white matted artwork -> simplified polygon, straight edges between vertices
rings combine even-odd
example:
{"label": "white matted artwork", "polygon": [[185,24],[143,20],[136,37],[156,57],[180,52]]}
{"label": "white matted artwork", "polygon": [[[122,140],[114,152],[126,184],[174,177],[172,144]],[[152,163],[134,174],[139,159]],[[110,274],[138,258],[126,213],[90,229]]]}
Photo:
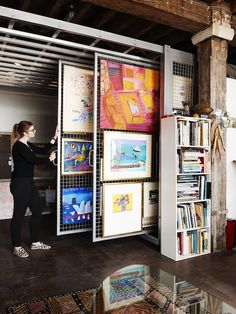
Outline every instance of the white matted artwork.
{"label": "white matted artwork", "polygon": [[142,201],[142,183],[122,183],[118,184],[115,183],[111,184],[103,184],[103,235],[104,237],[124,234],[141,231]]}
{"label": "white matted artwork", "polygon": [[151,170],[152,166],[151,162],[152,148],[152,136],[148,134],[141,134],[124,132],[110,131],[104,131],[104,141],[103,176],[103,180],[112,180],[129,179],[144,178],[151,177]]}
{"label": "white matted artwork", "polygon": [[172,103],[173,109],[182,109],[184,108],[183,104],[186,103],[191,103],[192,97],[192,78],[177,75],[173,75],[173,101]]}
{"label": "white matted artwork", "polygon": [[158,220],[158,210],[159,196],[158,183],[156,182],[144,182],[143,185],[143,216],[142,223],[143,227],[147,226],[156,225]]}
{"label": "white matted artwork", "polygon": [[74,66],[64,65],[63,70],[63,132],[77,133],[93,133],[93,94],[94,78],[92,70],[84,69]]}

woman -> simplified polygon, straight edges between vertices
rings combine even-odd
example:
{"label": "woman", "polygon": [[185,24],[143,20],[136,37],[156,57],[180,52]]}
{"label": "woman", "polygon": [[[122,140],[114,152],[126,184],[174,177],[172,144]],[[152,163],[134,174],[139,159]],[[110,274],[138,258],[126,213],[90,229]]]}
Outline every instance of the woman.
{"label": "woman", "polygon": [[51,162],[57,157],[54,151],[47,157],[37,157],[36,154],[47,154],[48,156],[49,151],[55,143],[57,138],[57,129],[55,135],[45,147],[38,147],[28,141],[35,137],[36,131],[32,122],[26,121],[21,121],[20,123],[14,125],[12,135],[12,153],[14,169],[11,175],[11,181],[10,188],[14,201],[14,211],[10,226],[12,243],[14,249],[13,253],[17,256],[24,258],[28,257],[29,255],[21,245],[21,225],[27,209],[29,207],[32,214],[30,220],[31,249],[50,249],[51,247],[39,241],[39,234],[42,211],[42,207],[40,204],[39,194],[36,188],[33,180],[34,174],[34,165],[43,164]]}

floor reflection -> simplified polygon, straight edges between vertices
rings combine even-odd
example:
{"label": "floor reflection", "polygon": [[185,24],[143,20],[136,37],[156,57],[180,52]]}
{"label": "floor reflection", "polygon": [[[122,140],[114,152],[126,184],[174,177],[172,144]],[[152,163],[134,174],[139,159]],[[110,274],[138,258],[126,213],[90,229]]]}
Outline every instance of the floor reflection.
{"label": "floor reflection", "polygon": [[197,314],[207,313],[214,314],[235,314],[236,310],[224,302],[188,282],[162,270],[156,271],[145,265],[130,265],[115,272],[104,280],[97,290],[94,299],[92,313],[123,314],[133,314],[176,313],[180,314],[184,313]]}

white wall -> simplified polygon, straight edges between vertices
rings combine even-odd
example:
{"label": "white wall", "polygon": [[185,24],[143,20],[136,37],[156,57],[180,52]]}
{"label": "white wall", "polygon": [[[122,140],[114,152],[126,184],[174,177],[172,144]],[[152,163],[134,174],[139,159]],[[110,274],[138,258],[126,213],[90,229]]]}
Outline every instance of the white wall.
{"label": "white wall", "polygon": [[[226,131],[226,207],[228,211],[227,217],[231,219],[236,219],[236,162],[233,162],[233,160],[236,160],[236,128],[227,128]],[[226,103],[226,109],[230,117],[236,117],[236,80],[234,79],[227,78],[226,87],[227,94]]]}
{"label": "white wall", "polygon": [[[45,96],[22,93],[8,92],[0,90],[0,133],[11,133],[14,123],[18,123],[22,120],[27,120],[33,122],[37,131],[34,141],[40,143],[48,142],[54,134],[57,121],[57,96]],[[2,180],[0,183],[0,198],[1,202],[0,213],[0,219],[12,218],[13,206],[13,201],[12,196],[9,190],[9,180]]]}
{"label": "white wall", "polygon": [[22,93],[17,93],[2,91],[0,89],[0,132],[6,133],[11,132],[14,124],[19,122],[22,120],[27,120],[33,122],[37,130],[35,142],[45,142],[49,141],[54,132],[57,122],[57,97],[53,96],[47,96],[37,95]]}

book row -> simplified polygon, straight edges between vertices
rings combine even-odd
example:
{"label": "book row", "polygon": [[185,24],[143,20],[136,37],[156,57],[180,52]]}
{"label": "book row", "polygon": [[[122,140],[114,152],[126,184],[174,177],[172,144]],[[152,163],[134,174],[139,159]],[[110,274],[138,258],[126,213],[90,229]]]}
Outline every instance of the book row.
{"label": "book row", "polygon": [[206,227],[210,225],[210,220],[209,222],[210,217],[209,208],[206,201],[202,203],[178,204],[177,208],[177,228],[178,230],[195,228],[199,228]]}
{"label": "book row", "polygon": [[183,255],[184,256],[194,254],[200,254],[208,252],[209,248],[209,230],[207,229],[202,229],[200,230],[196,230],[179,232],[177,235],[177,239],[178,251],[179,255]]}
{"label": "book row", "polygon": [[178,120],[177,123],[177,145],[190,146],[202,146],[206,147],[209,146],[209,122],[204,120],[191,121],[187,120]]}

